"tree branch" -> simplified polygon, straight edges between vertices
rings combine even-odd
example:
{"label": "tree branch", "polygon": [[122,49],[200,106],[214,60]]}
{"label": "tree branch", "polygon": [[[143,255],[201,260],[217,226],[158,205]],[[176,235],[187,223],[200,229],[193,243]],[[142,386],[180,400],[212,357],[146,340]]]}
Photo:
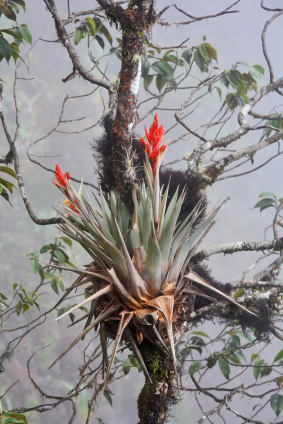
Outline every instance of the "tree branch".
{"label": "tree branch", "polygon": [[31,218],[36,224],[41,225],[48,225],[60,223],[62,222],[61,218],[57,218],[43,219],[37,218],[34,213],[27,195],[23,178],[21,172],[19,159],[16,147],[8,131],[5,119],[2,108],[2,96],[3,86],[4,85],[0,84],[0,117],[5,134],[8,142],[10,146],[10,150],[12,154],[14,162],[15,171],[18,179],[18,183],[21,195],[26,208]]}
{"label": "tree branch", "polygon": [[222,253],[227,254],[231,254],[236,252],[251,251],[261,251],[274,249],[275,250],[279,250],[283,249],[283,237],[277,239],[268,241],[260,242],[238,242],[226,243],[217,245],[204,249],[193,256],[192,261],[193,263],[197,263],[215,254]]}
{"label": "tree branch", "polygon": [[73,65],[74,69],[76,69],[83,78],[92,83],[100,86],[107,89],[112,97],[116,90],[114,85],[110,82],[104,79],[95,76],[84,68],[81,63],[79,57],[75,51],[69,39],[63,23],[57,11],[56,6],[54,0],[43,0],[54,19],[58,37],[63,44],[66,48]]}

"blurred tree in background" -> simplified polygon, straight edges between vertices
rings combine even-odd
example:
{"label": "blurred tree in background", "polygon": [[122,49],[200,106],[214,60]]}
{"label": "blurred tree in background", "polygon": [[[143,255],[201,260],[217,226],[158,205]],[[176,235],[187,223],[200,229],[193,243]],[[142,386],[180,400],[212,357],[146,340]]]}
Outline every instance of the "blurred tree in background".
{"label": "blurred tree in background", "polygon": [[[86,188],[96,191],[100,185],[106,198],[114,188],[129,210],[133,211],[132,188],[144,179],[143,166],[144,156],[139,140],[143,133],[141,124],[157,111],[170,137],[167,158],[160,171],[161,184],[170,183],[169,200],[177,187],[186,188],[186,196],[180,216],[183,223],[207,188],[227,179],[226,195],[230,195],[230,181],[262,169],[281,155],[280,142],[283,136],[281,100],[283,77],[278,78],[266,44],[266,35],[283,14],[282,7],[266,6],[263,0],[254,3],[253,10],[257,7],[269,15],[261,35],[262,51],[268,66],[236,58],[233,65],[225,63],[225,71],[219,68],[217,50],[208,32],[192,43],[187,30],[193,23],[212,20],[216,26],[238,12],[235,7],[241,1],[225,5],[215,2],[206,13],[204,8],[199,11],[201,15],[192,14],[190,2],[180,1],[176,4],[149,0],[80,2],[81,11],[73,11],[77,6],[69,0],[44,0],[27,6],[29,16],[39,6],[43,21],[53,19],[53,32],[47,36],[44,28],[39,28],[40,38],[32,37],[27,25],[17,23],[17,13],[27,5],[21,0],[2,0],[0,4],[0,54],[1,66],[6,60],[11,74],[15,64],[15,74],[12,86],[15,123],[2,95],[8,88],[4,82],[1,88],[1,105],[0,115],[3,127],[0,190],[2,209],[5,199],[13,204],[15,181],[17,180],[22,201],[32,221],[39,226],[61,224],[61,218],[46,210],[31,192],[45,192],[46,186],[38,184],[39,168],[52,173],[61,135],[78,137],[86,131],[93,131],[92,147],[95,160],[95,182],[83,181]],[[190,403],[193,395],[200,409],[190,421],[190,411],[176,422],[221,422],[227,418],[236,422],[275,422],[283,410],[282,375],[283,350],[274,343],[270,344],[272,338],[283,339],[281,311],[282,285],[278,277],[283,260],[283,240],[280,236],[282,200],[272,192],[262,192],[255,208],[275,210],[273,216],[268,214],[274,237],[267,237],[268,225],[264,238],[242,242],[231,242],[226,233],[222,244],[216,244],[211,237],[211,247],[195,251],[190,262],[191,268],[220,290],[258,313],[260,319],[254,320],[232,308],[228,302],[212,304],[206,299],[195,302],[194,308],[184,325],[184,335],[176,344],[181,393],[189,392]],[[30,366],[38,347],[47,347],[51,340],[56,344],[62,336],[55,328],[50,314],[55,310],[58,317],[79,303],[79,296],[88,297],[87,293],[65,292],[65,304],[56,307],[53,296],[42,299],[49,287],[56,295],[65,290],[63,282],[69,275],[57,267],[75,268],[70,238],[57,234],[54,241],[28,253],[30,268],[39,279],[31,285],[20,280],[22,264],[15,260],[21,245],[18,235],[21,221],[14,217],[15,231],[13,237],[17,242],[12,255],[17,273],[5,272],[5,251],[3,255],[3,278],[0,292],[1,312],[1,335],[5,345],[0,353],[0,372],[3,377],[10,361],[17,363],[16,355],[23,346],[30,353],[27,365],[29,380],[23,378],[20,383],[5,379],[0,395],[4,407],[0,414],[1,422],[27,422],[23,415],[32,411],[44,412],[46,423],[52,411],[62,410],[62,405],[71,404],[72,411],[52,418],[53,422],[103,422],[98,407],[104,374],[105,351],[101,342],[84,342],[83,358],[79,348],[74,358],[79,372],[74,384],[66,383],[59,390],[55,377],[51,387],[37,383],[41,378],[46,379],[48,367],[57,353],[54,349],[44,356],[33,378]],[[125,350],[129,346],[124,340],[119,348],[112,371],[104,396],[110,405],[122,386],[124,399],[130,393],[128,377],[142,370],[136,354]],[[256,259],[253,265],[241,268],[242,278],[225,284],[220,271],[218,280],[203,263],[214,254],[268,251]],[[166,385],[160,383],[152,399],[140,399],[138,406],[140,423],[163,422],[170,419],[170,407],[180,401],[178,392],[169,398]],[[53,83],[62,78],[61,85],[73,85],[73,96],[65,95],[58,118],[52,113],[52,125],[47,116],[40,125],[39,136],[33,103],[39,97],[43,97],[42,112],[47,100],[59,91]],[[80,149],[80,142],[74,141],[74,156],[71,160],[69,142],[63,141],[64,165],[71,173],[70,181],[79,182],[82,174],[91,175],[86,169],[86,156],[90,156],[89,147]],[[31,53],[40,44],[43,55],[58,48],[56,61],[37,87],[27,72]],[[30,395],[29,404],[21,402],[22,389],[31,383],[42,399],[42,403]],[[153,374],[167,371],[159,361],[157,352],[154,347],[150,359]],[[174,26],[180,42],[175,45],[158,34]],[[34,349],[28,339],[43,327],[45,341]],[[28,141],[28,166],[21,158],[20,139]],[[83,305],[80,317],[70,314],[71,326],[90,313]],[[232,402],[241,396],[253,400],[252,408]],[[245,276],[262,260],[265,267],[250,279]],[[61,370],[61,382],[69,372],[67,355]],[[217,333],[211,331],[208,320],[223,324]],[[182,139],[190,146],[190,152],[175,148]],[[227,229],[235,225],[235,221],[223,212]],[[31,86],[28,97],[18,84],[25,82]],[[131,405],[122,415],[126,422],[131,422]],[[1,214],[1,239],[8,218]],[[10,400],[21,383],[22,388],[12,406]],[[27,182],[25,176],[26,166],[33,176]],[[32,46],[24,55],[23,42]],[[105,422],[116,422],[106,414]],[[27,421],[38,421],[31,413]],[[271,172],[264,174],[264,182],[271,176]],[[80,253],[80,263],[87,258]],[[37,151],[40,142],[47,144]],[[269,189],[275,190],[270,179]],[[272,106],[267,100],[272,94]],[[263,350],[272,352],[265,357]],[[202,322],[202,330],[195,329]],[[78,413],[77,402],[83,412]],[[74,178],[73,168],[79,177]]]}

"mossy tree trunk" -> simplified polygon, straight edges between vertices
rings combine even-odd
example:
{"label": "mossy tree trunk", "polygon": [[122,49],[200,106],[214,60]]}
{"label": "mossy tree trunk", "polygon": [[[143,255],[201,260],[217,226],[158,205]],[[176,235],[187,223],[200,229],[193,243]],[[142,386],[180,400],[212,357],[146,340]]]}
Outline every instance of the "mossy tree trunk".
{"label": "mossy tree trunk", "polygon": [[174,368],[171,359],[156,346],[146,340],[139,347],[152,381],[152,383],[146,381],[138,398],[138,408],[139,424],[164,424],[167,420],[171,405],[177,404],[180,399],[178,392],[174,386],[173,382],[174,378]]}
{"label": "mossy tree trunk", "polygon": [[116,187],[119,191],[125,203],[132,209],[132,202],[131,189],[135,179],[127,159],[132,157],[132,131],[135,121],[141,73],[143,48],[145,39],[156,19],[154,8],[154,0],[134,0],[130,1],[126,10],[111,1],[97,0],[104,10],[109,20],[121,28],[122,32],[122,63],[117,86],[117,99],[114,105],[115,111],[111,137],[112,139],[112,156],[110,160],[109,166],[113,171]]}

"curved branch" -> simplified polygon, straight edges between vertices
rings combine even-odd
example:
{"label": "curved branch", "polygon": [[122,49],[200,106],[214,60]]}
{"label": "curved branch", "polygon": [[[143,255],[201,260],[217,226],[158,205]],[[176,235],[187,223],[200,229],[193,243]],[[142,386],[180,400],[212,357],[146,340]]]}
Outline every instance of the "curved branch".
{"label": "curved branch", "polygon": [[260,242],[237,242],[227,243],[216,245],[206,249],[204,249],[193,256],[192,261],[193,263],[197,263],[215,254],[222,253],[227,254],[231,254],[236,252],[253,251],[275,250],[279,250],[283,249],[283,237],[277,239],[268,241]]}
{"label": "curved branch", "polygon": [[271,17],[266,23],[263,30],[261,38],[262,38],[262,45],[263,51],[266,61],[267,62],[270,74],[270,83],[273,83],[274,81],[274,74],[272,65],[269,57],[267,52],[265,36],[266,36],[266,32],[269,25],[278,17],[283,14],[283,9],[279,9],[281,10],[276,14]]}
{"label": "curved branch", "polygon": [[[225,177],[219,178],[216,181],[216,182],[230,178],[238,177],[241,176],[246,175],[250,173],[254,172],[259,169],[263,167],[274,159],[279,156],[283,153],[283,151],[281,152],[280,152],[268,159],[267,161],[260,165],[248,171],[238,174],[229,175]],[[235,168],[232,168],[232,169],[226,171],[224,172],[228,172]],[[242,162],[241,164],[245,163],[246,162]],[[249,158],[247,161],[250,160]]]}
{"label": "curved branch", "polygon": [[107,80],[95,76],[84,68],[81,63],[79,57],[75,51],[69,39],[63,23],[57,11],[56,6],[54,0],[43,0],[51,14],[55,22],[58,37],[63,44],[67,50],[74,67],[79,73],[83,78],[92,83],[100,86],[107,89],[111,93],[113,94],[115,90],[115,86]]}
{"label": "curved branch", "polygon": [[166,10],[173,6],[180,12],[191,19],[190,21],[182,22],[171,22],[171,23],[159,21],[159,24],[169,26],[174,24],[179,25],[186,25],[199,21],[206,19],[218,17],[226,14],[235,13],[239,13],[239,10],[232,11],[228,10],[230,9],[235,5],[241,1],[239,0],[238,0],[224,10],[218,13],[213,15],[209,15],[198,17],[191,15],[180,8],[175,4],[170,5],[164,8],[157,16],[159,19],[163,13],[164,14]]}
{"label": "curved branch", "polygon": [[8,131],[5,119],[2,108],[2,96],[3,86],[4,85],[0,84],[0,117],[5,134],[8,142],[10,146],[10,151],[11,151],[14,162],[15,171],[18,179],[18,183],[21,195],[26,208],[31,218],[36,224],[41,225],[48,225],[60,223],[62,222],[61,218],[57,218],[43,219],[37,218],[34,213],[27,195],[23,178],[21,173],[19,159],[17,150],[15,145]]}
{"label": "curved branch", "polygon": [[264,0],[261,0],[261,6],[264,10],[271,11],[280,11],[283,9],[275,8],[277,9],[272,9],[265,6],[264,5]]}

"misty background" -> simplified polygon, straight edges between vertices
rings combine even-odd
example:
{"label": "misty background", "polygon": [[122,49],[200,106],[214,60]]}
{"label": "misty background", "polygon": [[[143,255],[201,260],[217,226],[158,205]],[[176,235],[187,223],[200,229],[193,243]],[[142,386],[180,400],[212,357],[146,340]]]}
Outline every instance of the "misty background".
{"label": "misty background", "polygon": [[[29,54],[29,73],[22,63],[17,75],[33,80],[17,80],[17,94],[21,126],[17,146],[28,196],[35,213],[40,219],[55,216],[52,206],[63,199],[61,193],[52,183],[53,175],[29,161],[26,154],[29,144],[46,135],[57,124],[64,96],[80,96],[91,92],[96,87],[78,77],[64,84],[62,80],[72,71],[72,65],[65,49],[58,43],[38,40]],[[32,406],[43,402],[27,377],[26,363],[34,351],[51,343],[50,347],[38,352],[31,362],[31,374],[45,393],[63,395],[76,383],[78,366],[82,364],[82,351],[92,336],[77,345],[52,370],[47,367],[79,334],[79,325],[66,330],[69,320],[55,322],[56,314],[55,310],[43,324],[27,336],[26,343],[11,363],[5,363],[6,372],[0,375],[0,396],[16,379],[20,381],[3,401],[3,408],[9,409],[21,406]],[[155,24],[152,35],[152,42],[161,46],[176,46],[190,36],[187,47],[200,44],[206,34],[207,40],[218,51],[218,68],[231,70],[231,65],[239,61],[261,65],[268,70],[261,48],[261,32],[266,21],[272,14],[261,9],[259,0],[239,2],[233,9],[240,12],[181,26],[162,27]],[[279,198],[283,196],[282,177],[282,159],[279,157],[254,173],[218,182],[206,191],[212,207],[221,198],[231,198],[220,211],[218,222],[201,247],[232,241],[260,241],[264,239],[264,229],[272,223],[274,213],[272,207],[260,214],[258,209],[252,209],[262,191],[273,191]],[[24,284],[29,290],[39,284],[39,277],[30,270],[27,253],[53,241],[58,231],[52,226],[37,226],[30,220],[18,190],[11,197],[12,207],[2,199],[0,203],[0,234],[1,264],[0,291],[11,298],[13,283]],[[53,158],[43,157],[37,159],[54,170],[56,161],[64,173],[67,169],[73,177],[96,184],[95,162],[89,145],[103,130],[98,126],[78,134],[55,133],[35,145],[32,153],[40,156],[61,155]],[[133,369],[128,375],[111,386],[113,393],[113,410],[104,398],[96,415],[109,424],[132,424],[137,422],[136,400],[143,383],[143,376]],[[99,88],[93,95],[68,100],[63,119],[67,120],[85,117],[83,121],[61,124],[58,130],[68,132],[80,131],[97,123],[108,103],[107,93]],[[260,255],[248,252],[229,255],[214,255],[207,261],[214,277],[223,282],[241,278],[243,273]],[[34,39],[56,40],[54,23],[42,0],[26,0],[27,12],[19,14],[19,24],[26,23]],[[276,79],[282,76],[282,18],[272,23],[267,32],[267,46]],[[15,129],[15,110],[12,92],[14,65],[7,66],[2,60],[0,76],[4,81],[3,108],[9,130],[12,134]],[[186,121],[192,129],[210,120],[221,104],[217,92],[205,96],[197,109]],[[213,14],[230,6],[228,0],[178,0],[178,6],[196,16]],[[182,402],[173,413],[172,424],[194,423],[202,415],[193,395],[185,392]],[[67,423],[71,415],[71,405],[64,404],[45,414],[27,413],[30,424]],[[1,335],[0,354],[8,341],[20,334],[12,329],[38,316],[36,309],[31,307],[29,318],[26,313],[9,321],[6,332]],[[193,150],[197,140],[193,136],[187,141],[181,141],[169,148],[164,162],[176,159]],[[267,115],[276,104],[281,112],[279,95],[270,93],[253,110]],[[119,74],[120,61],[114,56],[108,56],[101,61],[100,66],[111,79]],[[59,299],[53,291],[45,287],[40,296],[41,311],[48,310]],[[91,390],[79,396],[76,424],[84,424],[88,398],[92,394]],[[190,94],[184,90],[171,93],[163,107],[179,107]],[[278,148],[277,143],[257,153],[254,159],[256,167],[276,153]],[[87,255],[74,244],[72,261],[80,268],[89,262]],[[164,124],[165,130],[175,123],[174,112],[159,110],[158,114],[159,122]],[[258,141],[260,134],[254,131],[235,143],[232,148],[244,147]],[[87,10],[96,6],[96,2],[88,0],[71,1],[71,11]],[[90,68],[92,64],[87,55],[87,42],[85,38],[76,48],[85,67]],[[203,381],[204,386],[211,386],[224,380],[216,368]],[[272,341],[264,356],[266,360],[273,360],[275,351],[282,349],[282,342]],[[239,395],[230,405],[249,413],[255,403],[244,399],[239,408]],[[185,17],[171,8],[163,17],[167,21],[183,21]],[[219,324],[208,323],[198,328],[213,336],[219,332]],[[221,136],[224,136],[238,128],[237,111]],[[66,0],[56,0],[60,17],[67,18]],[[105,52],[95,43],[92,52],[97,57],[108,52],[110,46],[105,40]],[[276,417],[268,406],[258,418],[272,421]],[[1,129],[0,155],[5,155],[9,147]],[[273,255],[262,262],[247,277],[251,277],[273,260]],[[211,399],[200,396],[205,412],[215,405]],[[168,135],[174,140],[185,131],[176,126]],[[66,288],[75,278],[65,273],[62,279]],[[266,1],[269,7],[282,7],[282,0]],[[113,46],[117,45],[116,39],[120,33],[107,25],[113,37]],[[171,2],[157,0],[156,7],[157,12]],[[244,379],[255,381],[251,370],[244,374]],[[248,163],[235,171],[240,172],[251,169],[252,165]],[[207,74],[201,74],[194,67],[192,73],[204,79]],[[235,387],[243,382],[237,378],[228,387]],[[144,122],[148,127],[154,118],[152,113]],[[143,123],[134,130],[140,134],[144,134]],[[268,85],[269,75],[267,70],[262,82]],[[10,25],[2,15],[1,20],[2,27]],[[216,134],[213,129],[205,135],[208,139]],[[222,93],[225,99],[226,88],[219,82]],[[184,377],[183,385],[189,387],[191,382]],[[222,422],[219,417],[213,416],[214,424]],[[187,166],[185,161],[177,164],[175,168]],[[141,115],[146,112],[149,103],[144,104]],[[141,88],[140,99],[146,99],[146,95]],[[272,231],[268,230],[267,239],[273,239]],[[66,28],[70,32],[76,27],[72,24]],[[233,415],[233,423],[242,422]],[[255,122],[252,117],[247,117],[249,123]],[[97,423],[93,415],[90,422]]]}

